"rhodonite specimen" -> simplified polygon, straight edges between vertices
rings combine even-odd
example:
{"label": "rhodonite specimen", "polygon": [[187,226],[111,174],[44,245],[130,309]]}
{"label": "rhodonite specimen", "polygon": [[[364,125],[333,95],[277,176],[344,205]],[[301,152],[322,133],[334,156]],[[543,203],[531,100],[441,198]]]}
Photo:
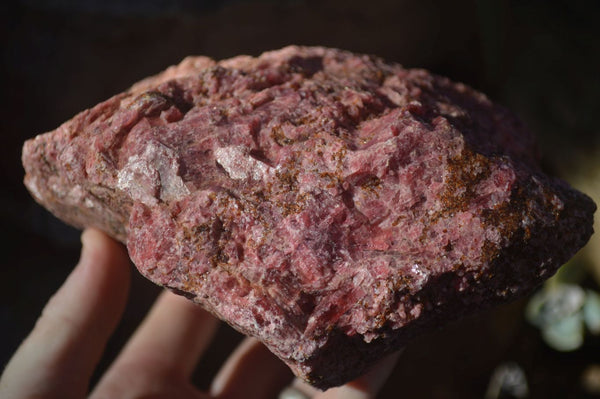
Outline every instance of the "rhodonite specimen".
{"label": "rhodonite specimen", "polygon": [[374,361],[404,345],[410,337],[474,310],[485,308],[529,292],[583,246],[592,233],[594,202],[562,181],[543,175],[537,165],[533,138],[512,114],[469,87],[418,69],[406,69],[374,57],[318,47],[289,47],[256,57],[242,56],[218,62],[205,57],[192,57],[79,114],[54,131],[28,141],[24,148],[25,182],[35,199],[63,220],[77,227],[96,226],[126,244],[133,261],[145,277],[198,303],[245,334],[259,338],[298,375],[321,389],[341,384],[365,372]]}

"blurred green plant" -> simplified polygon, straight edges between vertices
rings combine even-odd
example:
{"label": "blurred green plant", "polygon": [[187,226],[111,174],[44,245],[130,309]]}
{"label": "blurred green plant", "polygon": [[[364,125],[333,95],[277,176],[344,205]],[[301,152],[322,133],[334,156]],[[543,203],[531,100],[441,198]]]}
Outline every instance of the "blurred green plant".
{"label": "blurred green plant", "polygon": [[585,273],[584,269],[577,261],[571,261],[562,267],[556,275],[546,282],[542,288],[531,297],[525,310],[526,317],[529,322],[540,329],[543,340],[552,348],[559,351],[574,351],[583,346],[586,329],[592,334],[600,334],[600,295],[593,290],[583,288],[578,284],[582,279]]}
{"label": "blurred green plant", "polygon": [[509,361],[500,364],[494,371],[490,379],[487,390],[485,394],[485,399],[490,399],[513,398],[517,399],[529,397],[529,389],[527,379],[524,371],[518,363]]}

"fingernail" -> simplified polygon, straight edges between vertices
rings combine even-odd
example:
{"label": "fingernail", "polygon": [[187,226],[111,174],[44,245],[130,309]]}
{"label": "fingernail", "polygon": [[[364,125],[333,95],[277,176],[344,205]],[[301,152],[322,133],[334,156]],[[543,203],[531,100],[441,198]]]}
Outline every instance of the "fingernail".
{"label": "fingernail", "polygon": [[84,230],[81,236],[82,249],[81,254],[82,259],[86,257],[90,252],[90,250],[97,248],[100,244],[102,238],[100,232],[95,229],[89,228]]}
{"label": "fingernail", "polygon": [[286,387],[285,389],[281,391],[278,397],[278,399],[310,399],[310,397],[299,390],[293,387]]}

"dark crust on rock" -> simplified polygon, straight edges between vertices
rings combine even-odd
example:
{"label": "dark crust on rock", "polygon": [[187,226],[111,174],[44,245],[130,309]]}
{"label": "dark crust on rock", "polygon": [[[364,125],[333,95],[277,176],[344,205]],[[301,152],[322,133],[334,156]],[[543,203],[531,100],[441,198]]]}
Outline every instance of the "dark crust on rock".
{"label": "dark crust on rock", "polygon": [[[582,229],[579,233],[563,237],[560,232],[569,229],[571,223],[586,226],[589,215],[596,210],[592,203],[581,204],[579,196],[571,190],[565,190],[561,199],[565,205],[564,211],[552,211],[549,198],[540,197],[535,182],[514,188],[511,202],[497,213],[490,214],[487,223],[498,225],[498,218],[509,221],[504,232],[510,244],[500,252],[496,249],[490,249],[484,256],[490,261],[489,269],[478,275],[471,275],[468,288],[461,292],[455,288],[462,283],[455,270],[445,273],[429,281],[414,298],[415,302],[429,304],[419,318],[405,325],[401,331],[394,331],[384,324],[377,339],[368,343],[356,336],[349,337],[339,330],[332,331],[329,341],[314,358],[306,361],[306,367],[310,372],[311,384],[324,387],[336,386],[356,378],[364,372],[361,365],[365,363],[370,364],[400,347],[412,338],[453,320],[472,313],[486,310],[498,302],[499,297],[511,300],[527,294],[543,280],[554,274],[556,264],[563,265],[572,255],[566,248],[582,246],[592,233],[587,229]],[[544,199],[545,203],[540,207],[549,207],[548,211],[558,223],[549,236],[531,234],[548,228],[547,222],[530,213],[534,206],[528,202],[533,198]],[[533,226],[523,227],[514,215],[527,215],[534,220]],[[552,252],[548,252],[547,241],[562,243]],[[334,374],[331,370],[347,370],[346,374]],[[530,265],[540,265],[538,270]],[[326,363],[321,360],[328,359]]]}
{"label": "dark crust on rock", "polygon": [[468,313],[504,302],[529,292],[581,248],[592,234],[593,203],[589,198],[539,171],[533,138],[515,116],[474,90],[422,70],[408,70],[373,57],[331,49],[292,46],[254,58],[243,56],[218,62],[204,57],[193,57],[76,116],[54,131],[26,142],[24,149],[25,182],[35,199],[65,221],[78,227],[97,226],[126,244],[135,264],[147,278],[197,302],[244,333],[259,338],[298,375],[321,389],[342,384],[365,372],[378,359],[404,345],[413,336]]}

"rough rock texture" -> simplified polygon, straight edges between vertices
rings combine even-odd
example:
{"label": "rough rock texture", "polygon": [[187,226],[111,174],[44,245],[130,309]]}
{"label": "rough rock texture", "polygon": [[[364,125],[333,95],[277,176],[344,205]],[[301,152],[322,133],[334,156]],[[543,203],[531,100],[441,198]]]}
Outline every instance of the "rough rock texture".
{"label": "rough rock texture", "polygon": [[539,171],[532,138],[515,117],[474,90],[421,70],[408,70],[372,57],[332,49],[289,47],[254,58],[243,56],[219,62],[203,57],[191,58],[74,117],[54,131],[26,142],[23,155],[27,186],[37,200],[62,219],[78,227],[97,226],[125,243],[135,264],[147,278],[197,302],[244,333],[258,337],[299,375],[319,388],[341,384],[364,372],[374,361],[403,345],[409,337],[471,311],[512,299],[531,290],[583,246],[591,234],[594,205],[589,198]]}

